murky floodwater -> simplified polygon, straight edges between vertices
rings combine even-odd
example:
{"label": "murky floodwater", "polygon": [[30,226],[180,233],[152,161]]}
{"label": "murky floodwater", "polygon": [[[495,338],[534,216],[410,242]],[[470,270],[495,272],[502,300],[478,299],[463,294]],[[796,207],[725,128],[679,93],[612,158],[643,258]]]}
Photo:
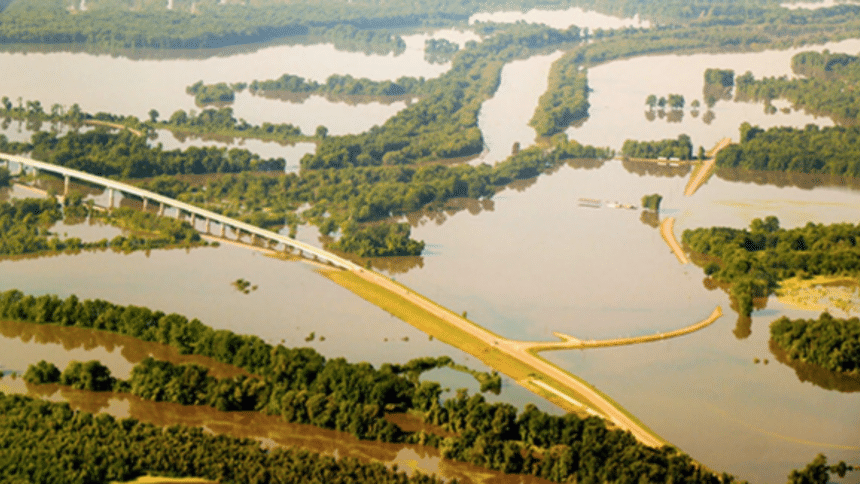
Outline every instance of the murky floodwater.
{"label": "murky floodwater", "polygon": [[[860,49],[860,40],[854,39],[788,50],[738,54],[710,54],[649,56],[607,63],[589,69],[588,82],[593,91],[589,96],[589,120],[582,125],[567,130],[569,137],[583,143],[620,149],[625,139],[646,140],[674,139],[680,134],[688,134],[696,148],[703,145],[707,150],[724,137],[738,138],[738,128],[743,121],[766,128],[774,126],[789,126],[802,127],[809,123],[825,126],[834,124],[829,118],[819,118],[800,112],[766,114],[762,104],[718,101],[709,114],[703,98],[704,73],[707,68],[733,69],[738,76],[749,70],[757,77],[791,75],[790,63],[791,57],[801,51],[828,49],[833,52],[857,53]],[[655,119],[649,120],[645,100],[652,93],[658,97],[679,94],[684,96],[687,106],[681,117],[668,112],[664,118],[655,113]],[[700,100],[701,106],[699,114],[694,116],[689,106],[694,100]]]}
{"label": "murky floodwater", "polygon": [[514,11],[505,11],[489,13],[477,13],[470,17],[469,23],[482,22],[513,23],[520,21],[524,21],[528,23],[541,23],[557,29],[564,29],[573,25],[591,30],[601,29],[605,30],[620,29],[628,27],[643,28],[650,28],[650,21],[642,20],[637,17],[624,19],[573,7],[562,10],[553,10],[533,9],[526,12]]}
{"label": "murky floodwater", "polygon": [[854,5],[858,3],[850,0],[822,0],[824,1],[806,2],[789,2],[781,3],[780,6],[791,10],[801,9],[814,10],[825,8],[830,8],[841,5]]}
{"label": "murky floodwater", "polygon": [[478,125],[484,135],[485,151],[475,162],[493,163],[506,159],[512,152],[513,144],[518,142],[523,148],[534,144],[536,134],[534,129],[528,124],[532,117],[541,95],[546,91],[550,67],[563,53],[557,52],[552,54],[536,56],[527,59],[510,62],[503,67],[500,86],[492,98],[482,104],[478,118]]}
{"label": "murky floodwater", "polygon": [[[2,94],[12,99],[39,100],[47,112],[55,103],[68,107],[77,102],[86,112],[105,112],[133,115],[146,120],[150,109],[156,109],[166,120],[176,109],[197,110],[193,97],[185,94],[185,88],[199,80],[209,83],[220,82],[245,82],[278,78],[286,72],[322,82],[331,74],[347,74],[379,80],[395,79],[402,76],[436,77],[448,69],[449,64],[430,64],[423,59],[423,49],[411,48],[399,56],[369,55],[339,51],[329,44],[273,46],[229,56],[198,59],[133,60],[126,58],[84,53],[53,52],[49,53],[0,53],[0,70],[17,73],[5,79]],[[320,97],[314,97],[302,104],[290,104],[253,96],[245,92],[238,96],[234,107],[237,118],[243,118],[252,124],[289,122],[301,127],[310,134],[320,124],[328,126],[331,134],[357,133],[379,124],[405,106],[402,102],[386,105],[375,103],[358,106],[330,102]]]}
{"label": "murky floodwater", "polygon": [[[821,181],[761,176],[744,180],[728,170],[718,173],[690,199],[682,195],[690,170],[610,161],[605,163],[574,163],[538,180],[519,182],[490,201],[465,203],[428,217],[414,216],[414,236],[429,243],[423,257],[386,268],[397,280],[502,335],[520,339],[551,339],[552,330],[586,338],[633,336],[683,327],[704,318],[719,304],[727,315],[705,330],[679,339],[625,348],[545,353],[545,357],[596,385],[664,437],[713,469],[735,473],[753,482],[781,482],[790,469],[804,466],[820,451],[833,460],[856,460],[860,438],[860,393],[824,389],[779,360],[768,345],[768,324],[781,315],[813,317],[817,314],[786,308],[773,300],[740,325],[723,290],[708,290],[699,267],[679,265],[655,228],[656,221],[635,210],[581,207],[579,198],[636,204],[644,194],[663,194],[662,217],[675,216],[677,236],[686,228],[719,225],[743,227],[753,218],[776,214],[785,227],[814,222],[856,221],[860,195],[846,186],[818,186]],[[227,246],[123,255],[110,252],[0,262],[0,287],[137,304],[199,318],[207,324],[294,346],[311,346],[327,356],[374,362],[403,362],[417,356],[446,355],[484,371],[486,367],[456,349],[440,344],[315,273],[308,264],[275,260],[255,252]],[[203,77],[207,82],[271,78],[287,72],[318,79],[335,72],[382,79],[408,75],[436,75],[446,68],[381,56],[348,55],[316,46],[305,59],[288,47],[225,58],[177,61],[133,61],[81,54],[0,54],[0,66],[41,77],[61,70],[108,79],[104,92],[93,93],[94,79],[69,78],[63,93],[32,85],[31,78],[9,79],[7,94],[42,100],[43,104],[80,102],[84,109],[144,114],[154,106],[165,116],[190,102],[183,87]],[[689,102],[702,98],[703,71],[708,67],[733,68],[739,75],[749,69],[757,76],[788,74],[791,55],[801,50],[743,54],[649,57],[609,63],[589,70],[591,118],[568,134],[582,143],[619,148],[625,139],[661,139],[689,133],[695,145],[709,147],[725,136],[737,137],[738,126],[745,120],[760,126],[830,124],[829,120],[796,113],[765,115],[761,105],[721,101],[707,114],[647,118],[644,103],[648,94],[682,93]],[[481,125],[493,157],[509,153],[514,140],[526,147],[535,134],[527,125],[546,80],[551,55],[507,65],[499,92],[482,107]],[[18,372],[47,355],[66,351],[64,344],[33,336],[29,341],[4,333],[2,365]],[[289,110],[299,105],[241,95],[235,108],[259,111],[266,120],[314,124],[318,118]],[[59,360],[100,358],[126,369],[131,361],[100,345],[73,347]],[[501,400],[559,411],[507,380]],[[470,377],[443,369],[428,375],[450,388],[477,386]],[[828,44],[830,51],[860,52],[860,40]],[[242,277],[260,289],[244,295],[230,284]],[[318,244],[311,228],[298,237]],[[130,408],[130,403],[106,403],[103,408]],[[349,120],[342,129],[365,129]],[[768,365],[752,363],[754,358],[770,360]],[[490,123],[497,116],[511,122]],[[412,46],[405,55],[419,56]],[[167,72],[180,80],[166,81]]]}
{"label": "murky floodwater", "polygon": [[437,449],[431,447],[415,445],[391,444],[359,440],[347,433],[322,429],[309,425],[285,423],[281,418],[256,412],[222,412],[206,406],[185,406],[172,403],[154,402],[126,394],[86,392],[55,385],[26,385],[20,380],[5,378],[0,383],[9,390],[49,400],[69,403],[73,408],[88,412],[102,412],[121,418],[131,417],[141,422],[164,427],[174,425],[202,427],[211,433],[258,440],[266,447],[298,448],[338,458],[349,457],[368,462],[378,462],[411,474],[417,471],[427,474],[434,473],[445,480],[456,479],[465,483],[510,484],[548,484],[547,480],[520,476],[509,476],[465,463],[442,459]]}
{"label": "murky floodwater", "polygon": [[[681,169],[667,169],[660,177],[632,164],[609,160],[600,170],[564,168],[539,180],[522,192],[510,188],[495,198],[493,211],[473,215],[463,211],[448,217],[442,226],[425,219],[413,232],[429,244],[421,269],[397,276],[399,280],[456,311],[467,310],[470,318],[505,336],[519,339],[552,340],[552,330],[594,339],[641,335],[683,327],[706,317],[719,304],[726,315],[710,328],[683,338],[627,348],[543,353],[547,358],[607,392],[664,437],[713,469],[727,470],[754,482],[777,482],[822,451],[835,460],[855,456],[860,442],[860,394],[829,391],[799,379],[794,370],[775,361],[768,344],[768,323],[784,314],[816,317],[814,313],[786,309],[774,301],[753,316],[752,325],[739,325],[724,291],[705,288],[700,267],[679,265],[654,227],[637,211],[580,206],[579,197],[638,204],[640,196],[657,192],[664,196],[660,216],[676,216],[676,235],[688,228],[717,225],[744,227],[753,218],[776,214],[786,228],[803,225],[810,219],[826,223],[855,220],[860,206],[860,194],[841,187],[800,188],[753,185],[714,177],[691,198],[682,197],[687,178]],[[770,365],[755,366],[752,358],[770,358]]]}

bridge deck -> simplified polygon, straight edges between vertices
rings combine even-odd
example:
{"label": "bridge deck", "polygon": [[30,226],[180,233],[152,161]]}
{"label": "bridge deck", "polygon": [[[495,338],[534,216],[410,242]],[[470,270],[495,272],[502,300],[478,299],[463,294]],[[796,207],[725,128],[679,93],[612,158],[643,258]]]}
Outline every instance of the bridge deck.
{"label": "bridge deck", "polygon": [[341,268],[353,271],[361,270],[360,266],[344,258],[320,248],[301,242],[280,234],[207,210],[131,185],[77,170],[59,166],[20,156],[0,152],[0,160],[6,160],[29,166],[42,171],[53,173],[63,176],[80,180],[141,198],[157,202],[217,223],[291,247],[316,256]]}

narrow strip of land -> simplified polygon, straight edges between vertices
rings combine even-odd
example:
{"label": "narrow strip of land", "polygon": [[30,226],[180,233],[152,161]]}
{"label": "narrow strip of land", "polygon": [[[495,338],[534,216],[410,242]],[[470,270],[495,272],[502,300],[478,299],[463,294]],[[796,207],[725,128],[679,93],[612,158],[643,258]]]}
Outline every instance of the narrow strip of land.
{"label": "narrow strip of land", "polygon": [[705,182],[711,174],[715,166],[717,153],[732,143],[731,138],[725,137],[706,153],[707,159],[695,170],[688,183],[685,189],[684,195],[688,197],[693,195]]}
{"label": "narrow strip of land", "polygon": [[533,352],[551,350],[580,349],[629,345],[638,344],[674,338],[698,331],[712,324],[723,314],[721,307],[717,306],[709,316],[700,322],[681,328],[672,331],[632,337],[600,340],[584,340],[559,332],[552,333],[563,341],[557,342],[516,342],[520,347]]}
{"label": "narrow strip of land", "polygon": [[[546,349],[547,343],[514,341],[497,335],[479,326],[383,276],[371,271],[361,270],[356,272],[336,271],[327,271],[326,275],[340,284],[416,327],[479,358],[492,367],[511,377],[528,388],[527,383],[543,382],[542,388],[547,385],[555,389],[554,394],[567,404],[562,407],[581,411],[580,405],[571,405],[571,399],[592,409],[611,421],[619,428],[630,431],[639,441],[651,446],[660,446],[667,443],[638,421],[618,404],[585,382],[538,356],[536,352]],[[624,340],[610,340],[611,344],[634,344],[688,334],[712,323],[722,314],[719,307],[707,319],[692,326],[660,335],[652,335]],[[364,284],[358,283],[352,276],[359,278]],[[602,346],[592,342],[591,347]]]}
{"label": "narrow strip of land", "polygon": [[91,119],[82,121],[86,124],[102,126],[108,127],[121,130],[127,130],[137,136],[143,136],[143,132],[139,130],[134,129],[121,124],[115,123],[99,120],[94,120]]}
{"label": "narrow strip of land", "polygon": [[660,227],[660,232],[662,237],[678,260],[682,264],[687,264],[691,262],[684,251],[683,251],[674,234],[674,217],[668,217],[661,222]]}

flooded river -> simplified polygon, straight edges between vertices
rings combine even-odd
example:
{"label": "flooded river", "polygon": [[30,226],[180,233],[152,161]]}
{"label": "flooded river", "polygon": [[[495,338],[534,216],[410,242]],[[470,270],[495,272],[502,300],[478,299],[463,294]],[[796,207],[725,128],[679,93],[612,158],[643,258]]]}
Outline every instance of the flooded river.
{"label": "flooded river", "polygon": [[[490,201],[462,202],[441,213],[409,216],[414,236],[428,243],[422,258],[376,264],[399,281],[507,338],[551,341],[553,330],[588,339],[643,335],[679,328],[703,319],[719,304],[726,314],[710,327],[682,338],[630,347],[544,353],[544,357],[597,386],[665,438],[712,469],[733,473],[754,483],[782,482],[790,469],[802,467],[821,451],[832,460],[856,460],[860,438],[860,391],[828,389],[807,372],[782,364],[768,344],[768,324],[782,315],[817,317],[817,313],[789,308],[772,299],[748,321],[738,321],[725,292],[705,284],[699,267],[679,264],[656,229],[657,219],[634,210],[580,206],[580,197],[638,205],[643,194],[663,194],[661,217],[675,216],[678,239],[684,229],[717,225],[744,227],[755,217],[777,215],[785,228],[816,222],[856,221],[860,195],[853,186],[765,174],[748,178],[729,171],[718,172],[690,199],[682,196],[690,170],[684,167],[666,168],[614,160],[605,162],[572,162],[550,175],[514,184]],[[437,342],[315,273],[314,265],[277,260],[240,247],[218,247],[122,255],[108,251],[0,262],[0,288],[18,288],[28,293],[104,299],[182,313],[215,327],[256,335],[272,343],[313,347],[328,357],[343,356],[352,361],[404,362],[417,356],[445,355],[480,370],[488,369],[460,351]],[[415,48],[417,36],[402,57],[338,53],[329,46],[272,47],[234,56],[199,60],[138,61],[85,54],[0,54],[0,67],[27,75],[9,77],[4,94],[66,105],[77,102],[88,111],[104,110],[143,116],[153,106],[167,117],[174,109],[194,107],[183,88],[201,78],[208,82],[274,78],[288,72],[319,80],[335,72],[382,79],[408,75],[436,76],[448,67],[427,64]],[[750,70],[757,76],[787,74],[794,50],[745,54],[646,57],[609,63],[589,69],[591,116],[583,125],[568,129],[570,139],[618,149],[625,139],[663,139],[689,133],[695,145],[709,147],[725,136],[737,138],[738,126],[745,120],[761,126],[831,124],[830,120],[796,112],[765,114],[762,105],[722,101],[693,115],[688,103],[702,97],[703,72],[710,67]],[[489,147],[485,162],[503,159],[516,140],[528,147],[535,134],[527,125],[557,53],[512,63],[504,68],[501,89],[482,107],[480,123]],[[139,357],[156,349],[130,349],[129,344],[78,335],[67,341],[44,330],[0,327],[0,363],[5,371],[20,371],[39,360],[104,359],[121,376]],[[400,106],[359,106],[307,104],[320,115],[303,113],[301,105],[242,95],[235,107],[247,119],[339,126],[335,118],[345,116],[341,132],[358,132],[394,113]],[[681,117],[646,116],[645,97],[684,94],[688,105]],[[559,411],[508,380],[499,399],[519,406],[532,401],[548,411]],[[298,157],[313,145],[290,147],[247,141],[245,146],[270,156]],[[450,388],[477,387],[472,378],[447,369],[429,373]],[[96,406],[118,414],[138,415],[128,397],[110,396]],[[395,462],[417,458],[426,455],[414,450],[386,450],[380,461]],[[162,133],[157,141],[169,148],[209,143]],[[71,226],[57,230],[100,238],[110,228]],[[31,80],[48,74],[58,77],[67,89],[57,91]],[[828,44],[830,51],[858,53],[860,40]],[[241,277],[259,288],[245,295],[230,284]],[[299,238],[319,244],[312,228],[301,232]],[[102,92],[89,89],[98,80],[106,85]],[[24,136],[13,123],[5,132]]]}

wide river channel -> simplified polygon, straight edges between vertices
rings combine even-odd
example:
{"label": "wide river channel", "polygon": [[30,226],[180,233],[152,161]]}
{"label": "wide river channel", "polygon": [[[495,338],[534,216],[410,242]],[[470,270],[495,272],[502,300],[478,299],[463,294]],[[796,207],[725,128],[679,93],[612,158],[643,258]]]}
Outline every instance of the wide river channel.
{"label": "wide river channel", "polygon": [[[728,171],[717,172],[692,198],[683,196],[690,169],[614,161],[572,162],[551,174],[513,185],[489,201],[452,203],[449,211],[405,217],[428,246],[422,257],[377,263],[392,277],[505,337],[527,340],[552,340],[553,330],[588,339],[634,336],[680,328],[703,319],[719,304],[726,315],[704,330],[678,339],[627,347],[541,354],[609,395],[660,435],[712,469],[728,472],[755,483],[783,482],[788,472],[824,452],[831,461],[855,461],[860,449],[860,388],[850,382],[835,386],[823,376],[782,364],[769,345],[768,324],[782,315],[816,317],[818,313],[791,308],[773,298],[748,321],[739,321],[724,290],[706,287],[700,267],[680,264],[660,236],[656,221],[637,210],[580,207],[579,197],[635,204],[647,193],[664,195],[660,217],[674,217],[677,238],[686,228],[748,225],[752,218],[776,214],[785,228],[816,222],[856,221],[860,196],[851,182],[762,174],[755,178]],[[226,246],[122,255],[110,251],[0,262],[0,289],[95,298],[182,313],[215,327],[257,335],[273,343],[314,347],[326,356],[373,363],[404,362],[417,356],[446,355],[483,371],[488,368],[462,352],[432,339],[315,273],[313,265],[279,260],[242,248]],[[166,117],[176,109],[195,109],[184,87],[202,78],[205,82],[267,80],[288,72],[318,80],[335,73],[386,79],[407,75],[434,77],[449,67],[423,61],[421,36],[409,40],[407,52],[397,57],[340,52],[327,45],[264,47],[201,59],[140,60],[80,53],[0,53],[0,68],[8,73],[0,95],[40,100],[43,105],[79,103],[83,109],[144,116],[153,107]],[[701,97],[704,69],[712,67],[750,70],[757,76],[787,74],[793,50],[744,54],[656,56],[612,62],[589,69],[591,118],[567,132],[580,142],[619,149],[625,139],[663,139],[685,133],[707,149],[723,137],[736,137],[743,120],[764,126],[831,125],[831,121],[791,110],[766,115],[762,105],[719,101],[713,108],[692,112],[688,103]],[[67,361],[97,358],[108,363],[118,376],[126,376],[134,361],[157,350],[89,335],[58,335],[4,323],[0,329],[0,364],[5,371],[19,371],[44,358],[64,367]],[[503,159],[516,141],[527,147],[535,134],[527,125],[553,62],[561,53],[554,53],[506,65],[500,89],[482,110],[480,124],[488,142],[487,163]],[[239,96],[233,109],[250,122],[290,122],[311,133],[320,123],[336,134],[362,131],[396,113],[405,103],[348,105],[314,97],[299,104],[244,95]],[[441,470],[438,458],[421,450],[378,449],[356,451],[387,462]],[[683,93],[689,107],[671,116],[648,113],[643,101],[648,94]],[[315,149],[311,143],[292,147],[248,141],[244,146],[267,156],[284,156],[293,171],[301,154]],[[522,406],[530,402],[556,414],[561,411],[507,380],[501,395],[487,398]],[[236,428],[233,417],[168,409],[179,421],[223,429]],[[92,408],[122,414],[154,413],[144,403],[118,398],[93,403]],[[85,224],[57,227],[57,231],[94,239],[114,236],[119,230]],[[427,374],[450,388],[477,388],[472,378],[446,369]],[[204,144],[162,133],[158,139],[168,148]],[[14,121],[0,131],[12,139],[25,139],[30,131]],[[860,39],[826,45],[832,51],[858,53]],[[259,288],[245,295],[230,284],[242,277]],[[53,396],[79,402],[87,397],[60,390]],[[260,421],[257,437],[280,442],[277,436],[264,434],[269,423]],[[314,230],[301,230],[298,237],[318,245]],[[21,188],[0,192],[0,198],[27,195]],[[325,448],[340,456],[353,444]],[[451,31],[447,36],[463,42],[470,35]],[[469,475],[465,470],[449,470],[448,477]],[[50,76],[51,84],[33,82]]]}

